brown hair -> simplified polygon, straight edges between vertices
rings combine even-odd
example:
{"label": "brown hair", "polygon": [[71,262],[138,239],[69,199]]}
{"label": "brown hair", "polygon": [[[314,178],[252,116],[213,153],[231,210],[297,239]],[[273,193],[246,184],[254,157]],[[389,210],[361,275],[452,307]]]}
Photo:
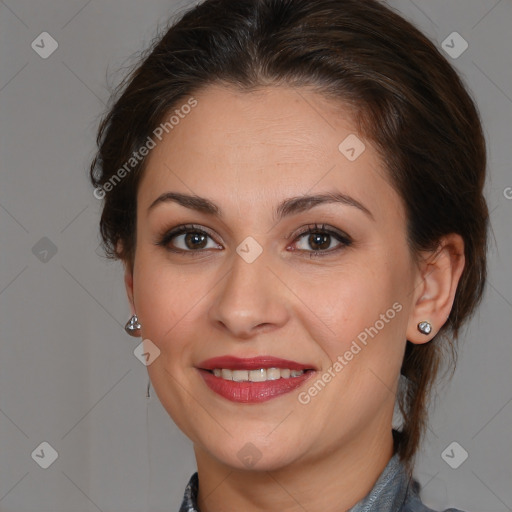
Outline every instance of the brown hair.
{"label": "brown hair", "polygon": [[[153,132],[172,109],[209,84],[229,84],[247,92],[268,85],[310,86],[321,94],[356,109],[359,132],[374,144],[386,165],[391,182],[402,198],[407,212],[408,240],[412,253],[433,248],[444,234],[457,233],[464,237],[466,262],[449,318],[432,341],[422,345],[407,343],[397,401],[403,417],[403,427],[394,432],[396,448],[402,460],[410,467],[425,429],[429,396],[441,362],[451,362],[454,369],[459,329],[481,300],[486,277],[486,253],[488,212],[483,193],[486,163],[485,142],[477,109],[456,72],[427,37],[388,7],[374,0],[207,0],[185,13],[154,43],[141,63],[119,86],[117,96],[100,125],[97,140],[99,149],[90,169],[91,181],[104,198],[100,227],[106,255],[133,264],[135,244],[136,195],[145,160],[138,161],[113,186],[105,187]],[[123,245],[119,253],[115,247],[120,240]]]}

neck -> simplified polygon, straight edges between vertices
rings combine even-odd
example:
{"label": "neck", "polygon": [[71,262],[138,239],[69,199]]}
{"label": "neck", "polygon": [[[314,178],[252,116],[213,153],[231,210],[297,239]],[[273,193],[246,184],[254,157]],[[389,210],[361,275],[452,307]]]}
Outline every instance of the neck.
{"label": "neck", "polygon": [[280,511],[295,512],[336,512],[347,510],[363,499],[371,490],[393,454],[393,442],[391,430],[385,435],[360,438],[349,446],[305,461],[298,461],[286,467],[271,471],[239,470],[225,465],[214,459],[205,451],[196,445],[195,450],[198,468],[199,484],[198,506],[201,512],[217,512],[228,510],[242,510],[252,512],[276,512]]}

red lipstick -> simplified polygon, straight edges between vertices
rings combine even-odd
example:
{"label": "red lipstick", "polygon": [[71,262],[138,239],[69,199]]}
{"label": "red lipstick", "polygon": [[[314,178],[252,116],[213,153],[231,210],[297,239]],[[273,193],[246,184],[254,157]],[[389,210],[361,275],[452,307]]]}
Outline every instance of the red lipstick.
{"label": "red lipstick", "polygon": [[[270,356],[262,356],[251,358],[240,358],[232,356],[222,356],[203,361],[198,365],[198,369],[207,386],[217,394],[231,401],[241,403],[258,403],[266,401],[292,391],[300,386],[316,372],[312,365]],[[260,382],[228,380],[222,377],[213,374],[213,369],[240,370],[251,371],[271,368],[299,371],[303,369],[304,373],[298,376],[281,377],[274,380],[265,380]]]}
{"label": "red lipstick", "polygon": [[261,356],[250,358],[240,358],[232,356],[221,356],[206,360],[198,364],[198,368],[203,369],[212,370],[216,368],[223,368],[235,370],[242,369],[250,370],[264,368],[287,368],[291,370],[299,370],[314,369],[313,365],[299,363],[294,361],[277,358],[270,356]]}

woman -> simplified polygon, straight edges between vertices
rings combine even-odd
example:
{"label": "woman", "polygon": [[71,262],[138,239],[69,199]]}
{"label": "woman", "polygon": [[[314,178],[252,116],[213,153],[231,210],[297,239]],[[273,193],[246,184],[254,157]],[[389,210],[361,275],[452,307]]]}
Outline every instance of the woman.
{"label": "woman", "polygon": [[[181,511],[426,511],[412,475],[414,458],[426,427],[428,398],[440,364],[452,362],[458,331],[481,299],[485,282],[488,211],[482,192],[487,158],[478,111],[454,70],[426,37],[390,9],[375,0],[205,0],[176,21],[122,86],[98,133],[99,152],[90,169],[96,197],[104,198],[100,229],[107,254],[124,262],[126,288],[133,315],[126,327],[129,333],[143,338],[149,376],[161,403],[182,431],[193,441],[198,470],[185,490]],[[393,428],[395,404],[403,420]]]}

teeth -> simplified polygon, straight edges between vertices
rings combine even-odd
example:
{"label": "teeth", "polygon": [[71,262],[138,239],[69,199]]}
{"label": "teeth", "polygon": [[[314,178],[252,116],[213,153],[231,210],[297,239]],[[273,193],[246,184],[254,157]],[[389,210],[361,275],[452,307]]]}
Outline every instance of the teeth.
{"label": "teeth", "polygon": [[267,370],[265,369],[259,369],[255,370],[252,370],[248,372],[248,379],[246,380],[253,382],[262,382],[267,380]]}
{"label": "teeth", "polygon": [[222,369],[221,372],[221,377],[226,380],[232,380],[232,371],[228,369]]}
{"label": "teeth", "polygon": [[268,368],[266,374],[267,372],[267,380],[276,380],[280,378],[281,377],[281,373],[280,369],[276,368]]}
{"label": "teeth", "polygon": [[246,381],[249,379],[249,372],[246,370],[234,370],[230,373],[232,373],[232,380],[237,382]]}
{"label": "teeth", "polygon": [[245,370],[213,369],[213,373],[216,377],[220,377],[226,380],[230,380],[238,382],[262,382],[272,380],[277,380],[281,378],[287,379],[289,378],[298,377],[304,374],[304,370],[296,370],[273,368],[267,368],[269,369]]}

